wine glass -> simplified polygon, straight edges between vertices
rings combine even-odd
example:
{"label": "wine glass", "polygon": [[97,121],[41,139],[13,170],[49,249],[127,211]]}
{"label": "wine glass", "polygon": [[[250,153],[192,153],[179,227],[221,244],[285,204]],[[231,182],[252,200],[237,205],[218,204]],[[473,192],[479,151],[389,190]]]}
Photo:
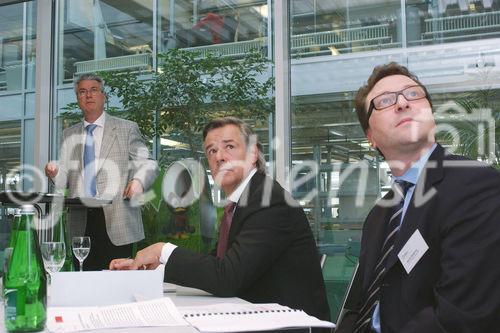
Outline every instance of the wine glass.
{"label": "wine glass", "polygon": [[45,268],[49,274],[52,273],[58,272],[64,264],[65,259],[66,255],[66,251],[64,242],[43,242],[41,245],[41,251],[44,264]]}
{"label": "wine glass", "polygon": [[72,240],[72,246],[73,252],[76,258],[78,259],[80,268],[79,270],[82,271],[83,269],[83,262],[89,254],[91,245],[90,237],[85,236],[83,237],[73,237]]}

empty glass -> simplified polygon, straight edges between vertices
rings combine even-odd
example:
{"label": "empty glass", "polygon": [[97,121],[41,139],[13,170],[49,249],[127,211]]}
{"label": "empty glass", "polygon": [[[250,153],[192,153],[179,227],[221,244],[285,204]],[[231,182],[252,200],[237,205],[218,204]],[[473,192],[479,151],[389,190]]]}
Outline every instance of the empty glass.
{"label": "empty glass", "polygon": [[82,271],[83,269],[83,262],[86,258],[88,255],[90,251],[91,245],[90,237],[85,236],[83,237],[73,237],[72,240],[72,245],[73,253],[77,259],[78,259],[80,268],[79,270]]}
{"label": "empty glass", "polygon": [[45,268],[49,274],[52,273],[58,272],[64,264],[65,259],[66,255],[66,250],[64,242],[43,242],[41,245],[41,251],[44,264]]}

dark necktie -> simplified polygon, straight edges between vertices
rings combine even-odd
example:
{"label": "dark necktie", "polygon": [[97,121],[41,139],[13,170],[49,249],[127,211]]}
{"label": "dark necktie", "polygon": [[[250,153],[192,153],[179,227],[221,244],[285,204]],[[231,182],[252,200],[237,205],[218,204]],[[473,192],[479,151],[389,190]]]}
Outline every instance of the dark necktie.
{"label": "dark necktie", "polygon": [[219,233],[219,237],[217,247],[217,257],[221,259],[223,258],[227,249],[228,245],[229,232],[233,215],[234,209],[237,203],[228,201],[224,209],[224,213],[221,220]]}
{"label": "dark necktie", "polygon": [[96,124],[90,124],[85,127],[85,129],[87,132],[85,140],[84,153],[83,159],[84,161],[84,192],[87,197],[96,197],[96,177],[95,154],[95,146],[94,141],[93,132],[97,126]]}
{"label": "dark necktie", "polygon": [[401,218],[403,210],[404,199],[409,188],[415,184],[401,180],[397,180],[393,186],[394,196],[399,198],[398,204],[394,207],[394,210],[385,228],[385,235],[379,258],[373,272],[372,279],[367,292],[367,298],[360,311],[360,315],[358,320],[355,324],[353,333],[369,331],[370,324],[374,310],[379,300],[379,293],[382,282],[386,272],[386,262],[394,247],[394,243],[401,225]]}

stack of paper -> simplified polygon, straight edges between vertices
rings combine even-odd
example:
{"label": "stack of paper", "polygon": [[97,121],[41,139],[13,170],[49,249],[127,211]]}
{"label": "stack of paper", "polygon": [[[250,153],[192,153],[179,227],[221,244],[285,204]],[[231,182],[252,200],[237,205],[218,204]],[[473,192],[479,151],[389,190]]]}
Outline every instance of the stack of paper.
{"label": "stack of paper", "polygon": [[189,323],[201,332],[226,332],[259,331],[289,328],[310,327],[317,327],[334,328],[335,324],[326,321],[322,321],[299,310],[294,310],[288,307],[277,304],[255,304],[223,303],[205,306],[178,307],[179,311]]}

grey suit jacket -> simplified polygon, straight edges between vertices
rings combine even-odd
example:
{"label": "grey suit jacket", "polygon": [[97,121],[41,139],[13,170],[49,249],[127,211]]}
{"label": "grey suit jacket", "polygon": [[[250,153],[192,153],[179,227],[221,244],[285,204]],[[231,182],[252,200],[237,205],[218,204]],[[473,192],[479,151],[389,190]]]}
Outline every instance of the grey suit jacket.
{"label": "grey suit jacket", "polygon": [[[140,207],[131,202],[123,199],[123,192],[128,182],[133,178],[141,182],[145,191],[151,186],[158,173],[158,165],[151,157],[149,151],[144,142],[136,123],[106,114],[100,154],[97,164],[96,182],[98,197],[113,199],[112,204],[103,207],[108,235],[113,244],[118,246],[136,242],[144,238],[144,232]],[[84,197],[83,182],[83,156],[84,130],[83,121],[63,131],[58,173],[54,181],[56,189],[68,189],[68,197]],[[71,236],[84,235],[87,220],[86,209],[73,208],[68,213],[68,228]]]}

